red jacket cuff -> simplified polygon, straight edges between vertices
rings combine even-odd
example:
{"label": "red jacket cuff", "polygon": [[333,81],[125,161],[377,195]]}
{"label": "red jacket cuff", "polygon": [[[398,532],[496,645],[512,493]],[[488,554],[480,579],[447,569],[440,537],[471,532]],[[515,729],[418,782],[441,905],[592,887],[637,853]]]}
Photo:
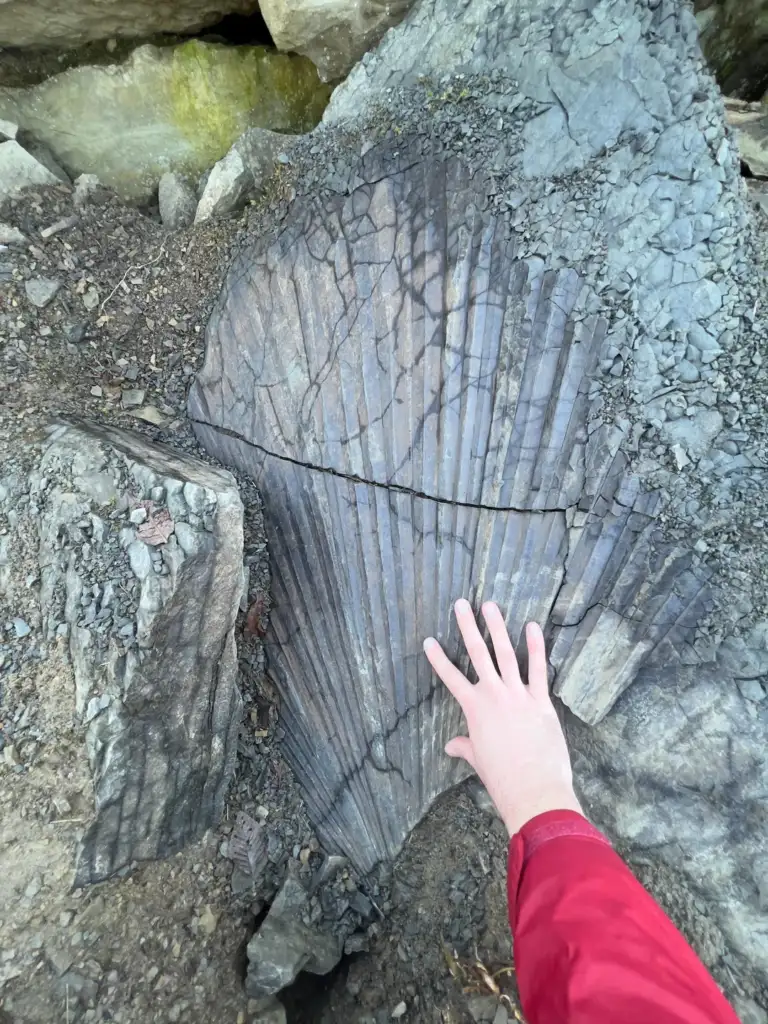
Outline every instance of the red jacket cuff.
{"label": "red jacket cuff", "polygon": [[529,820],[510,840],[508,860],[508,897],[510,922],[516,920],[516,909],[519,889],[525,865],[538,848],[555,839],[568,838],[596,842],[610,846],[609,840],[582,815],[575,811],[563,809],[544,812]]}

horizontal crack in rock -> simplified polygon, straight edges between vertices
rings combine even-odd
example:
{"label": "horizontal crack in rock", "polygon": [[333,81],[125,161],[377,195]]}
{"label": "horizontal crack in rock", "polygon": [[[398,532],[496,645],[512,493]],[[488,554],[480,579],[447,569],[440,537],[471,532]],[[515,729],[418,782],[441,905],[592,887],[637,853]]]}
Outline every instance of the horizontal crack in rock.
{"label": "horizontal crack in rock", "polygon": [[190,416],[190,422],[212,429],[241,442],[271,458],[316,472],[322,473],[355,483],[373,487],[390,492],[400,493],[440,504],[496,512],[510,512],[542,515],[550,513],[563,513],[572,508],[576,508],[577,504],[540,509],[511,506],[502,506],[471,502],[464,502],[428,494],[396,483],[384,483],[364,478],[354,474],[346,474],[332,468],[309,463],[276,453],[230,429],[202,420]]}

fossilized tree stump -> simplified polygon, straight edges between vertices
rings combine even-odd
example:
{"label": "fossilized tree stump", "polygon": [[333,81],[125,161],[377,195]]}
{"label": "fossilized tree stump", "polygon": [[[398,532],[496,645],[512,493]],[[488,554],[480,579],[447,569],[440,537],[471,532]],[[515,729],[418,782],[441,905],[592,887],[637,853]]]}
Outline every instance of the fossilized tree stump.
{"label": "fossilized tree stump", "polygon": [[618,431],[591,423],[589,389],[608,331],[594,293],[575,269],[548,270],[541,260],[519,258],[514,233],[503,220],[483,213],[482,188],[455,162],[425,162],[383,178],[370,155],[366,184],[344,199],[296,214],[277,244],[241,255],[209,327],[207,359],[189,406],[203,445],[254,477],[264,496],[273,564],[274,608],[270,659],[283,696],[287,746],[319,830],[366,868],[395,852],[410,828],[460,771],[443,753],[444,743],[461,727],[458,708],[436,682],[420,650],[423,636],[451,637],[451,597],[498,600],[517,638],[529,618],[547,624],[560,695],[586,720],[596,721],[606,712],[659,639],[687,622],[703,583],[686,569],[685,555],[654,538],[656,498],[627,473]]}

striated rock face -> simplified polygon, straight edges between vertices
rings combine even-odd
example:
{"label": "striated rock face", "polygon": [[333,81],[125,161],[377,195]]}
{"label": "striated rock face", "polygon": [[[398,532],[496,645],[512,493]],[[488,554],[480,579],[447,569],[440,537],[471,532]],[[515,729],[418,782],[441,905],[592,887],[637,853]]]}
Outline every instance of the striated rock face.
{"label": "striated rock face", "polygon": [[233,627],[242,590],[242,505],[231,475],[152,444],[128,432],[85,425],[57,428],[33,476],[32,487],[40,512],[41,603],[44,635],[68,641],[76,688],[75,712],[83,726],[94,785],[95,813],[83,837],[76,876],[77,884],[99,881],[134,861],[158,858],[176,851],[218,822],[235,760],[240,711]]}
{"label": "striated rock face", "polygon": [[[241,256],[210,325],[207,360],[189,404],[203,445],[256,478],[272,520],[271,550],[276,566],[273,623],[279,643],[273,659],[282,683],[289,746],[314,804],[315,820],[366,869],[396,852],[406,832],[455,775],[441,748],[460,727],[459,707],[438,688],[420,649],[423,635],[451,635],[451,594],[497,600],[507,611],[517,639],[528,618],[550,623],[551,655],[562,697],[586,722],[600,721],[660,640],[686,642],[704,599],[705,572],[691,569],[690,555],[654,536],[658,494],[644,494],[620,450],[621,431],[601,427],[590,414],[589,384],[605,351],[608,326],[594,292],[574,269],[546,270],[542,260],[518,258],[513,229],[502,219],[482,214],[483,197],[458,164],[416,160],[412,168],[385,177],[386,156],[372,150],[359,170],[363,180],[375,182],[320,212],[294,213],[294,224],[273,247]],[[354,823],[361,812],[368,826],[361,832]]]}
{"label": "striated rock face", "polygon": [[177,33],[194,32],[219,20],[228,13],[248,14],[258,9],[258,3],[253,0],[163,0],[159,3],[155,0],[0,0],[0,46],[64,47],[113,36],[144,37],[160,32]]}
{"label": "striated rock face", "polygon": [[313,60],[324,82],[341,79],[361,57],[378,42],[388,29],[399,22],[411,5],[411,0],[397,0],[384,4],[376,0],[280,0],[261,0],[260,9],[276,46],[281,50],[303,54]]}
{"label": "striated rock face", "polygon": [[760,805],[768,795],[764,685],[766,605],[764,369],[759,349],[768,337],[741,193],[737,153],[725,128],[720,97],[700,58],[693,14],[675,2],[516,2],[433,0],[419,4],[334,93],[320,130],[293,150],[295,202],[277,210],[280,225],[239,254],[209,325],[206,362],[190,397],[190,413],[207,450],[255,477],[264,497],[275,583],[270,662],[282,695],[287,748],[319,833],[364,868],[393,854],[434,797],[455,782],[461,769],[443,755],[443,745],[460,727],[459,711],[426,670],[420,640],[436,634],[462,662],[448,608],[457,596],[500,601],[517,642],[526,619],[537,618],[546,628],[556,691],[568,707],[579,782],[590,812],[638,855],[651,854],[682,870],[708,902],[731,956],[748,958],[756,977],[768,977],[768,956],[758,893],[765,889]]}
{"label": "striated rock face", "polygon": [[96,174],[101,182],[128,198],[147,198],[153,194],[163,173],[172,171],[197,177],[223,156],[246,128],[257,126],[278,132],[299,133],[310,130],[319,120],[331,91],[319,82],[315,68],[304,58],[280,54],[265,47],[227,47],[193,40],[178,46],[162,48],[149,45],[139,47],[123,65],[74,68],[29,89],[0,89],[0,117],[8,117],[49,147],[57,159],[72,176],[84,172]]}

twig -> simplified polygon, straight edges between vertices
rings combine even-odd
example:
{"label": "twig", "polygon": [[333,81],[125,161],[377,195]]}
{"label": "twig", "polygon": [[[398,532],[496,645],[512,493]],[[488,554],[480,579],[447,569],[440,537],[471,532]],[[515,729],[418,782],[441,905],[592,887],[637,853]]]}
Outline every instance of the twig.
{"label": "twig", "polygon": [[50,822],[50,824],[56,825],[60,824],[71,823],[81,823],[85,821],[85,819],[79,818],[70,818],[68,819],[57,819]]}
{"label": "twig", "polygon": [[130,265],[126,270],[121,278],[109,294],[103,301],[100,306],[100,314],[102,314],[106,305],[124,283],[129,273],[136,270],[143,270],[156,263],[165,252],[164,244],[162,244],[158,253],[153,259],[146,263],[141,265]]}

